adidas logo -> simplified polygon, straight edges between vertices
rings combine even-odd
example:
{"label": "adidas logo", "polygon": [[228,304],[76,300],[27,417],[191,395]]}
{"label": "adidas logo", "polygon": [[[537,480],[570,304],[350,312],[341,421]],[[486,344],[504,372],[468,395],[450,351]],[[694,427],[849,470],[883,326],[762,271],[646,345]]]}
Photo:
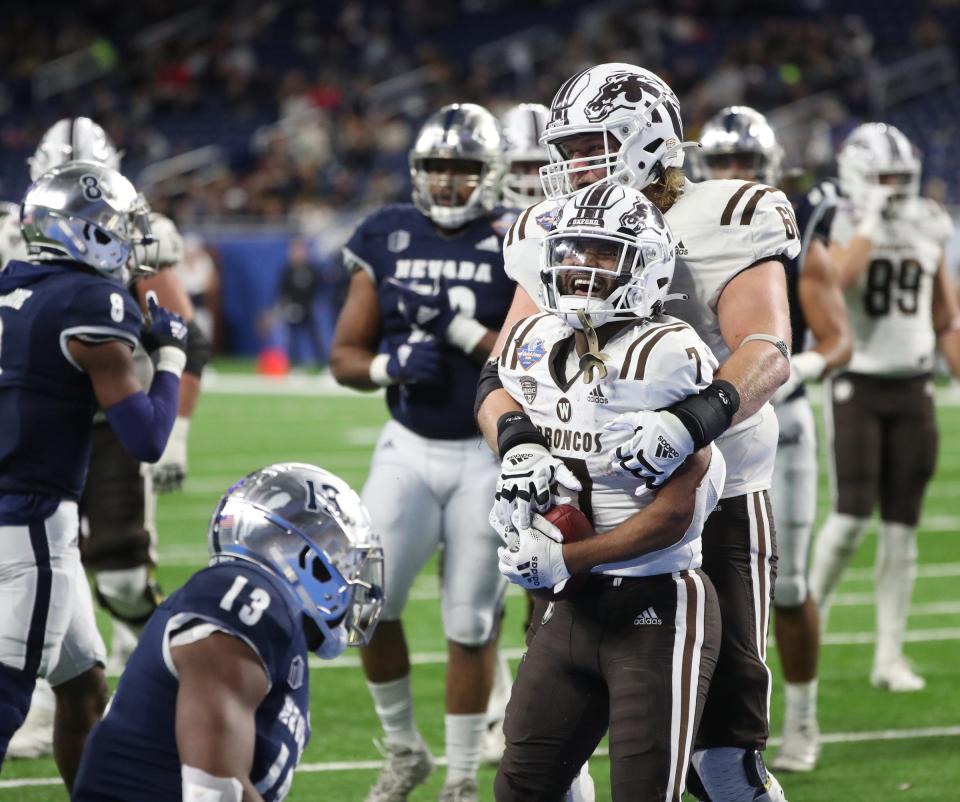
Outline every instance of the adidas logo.
{"label": "adidas logo", "polygon": [[477,243],[475,247],[478,250],[496,253],[500,253],[502,249],[499,240],[496,235],[491,235]]}
{"label": "adidas logo", "polygon": [[600,385],[591,390],[587,397],[588,402],[598,404],[604,405],[609,403],[609,400],[603,395]]}
{"label": "adidas logo", "polygon": [[657,615],[652,606],[648,608],[635,618],[634,623],[635,626],[657,625],[657,626],[662,625],[662,620]]}
{"label": "adidas logo", "polygon": [[657,458],[675,459],[679,457],[679,452],[660,435],[658,438],[658,442],[655,454]]}
{"label": "adidas logo", "polygon": [[681,239],[676,246],[675,250],[676,256],[684,256],[688,255],[688,251]]}
{"label": "adidas logo", "polygon": [[538,557],[533,557],[531,561],[516,565],[520,575],[523,579],[532,581],[533,586],[540,587],[538,564]]}

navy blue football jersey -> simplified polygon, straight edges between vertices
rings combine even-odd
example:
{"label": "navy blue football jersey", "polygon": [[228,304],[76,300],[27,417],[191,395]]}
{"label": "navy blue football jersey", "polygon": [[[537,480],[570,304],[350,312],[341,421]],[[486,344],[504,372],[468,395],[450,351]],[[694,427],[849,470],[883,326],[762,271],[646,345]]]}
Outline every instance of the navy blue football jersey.
{"label": "navy blue football jersey", "polygon": [[[387,278],[432,288],[441,276],[445,279],[453,306],[495,332],[500,328],[512,300],[516,285],[506,275],[503,268],[502,240],[516,213],[502,208],[449,235],[441,234],[428,218],[408,203],[386,206],[361,222],[344,249],[344,263],[352,271],[363,268],[377,285],[382,320],[381,351],[388,351],[403,343],[414,333],[399,310],[397,292]],[[476,435],[473,406],[481,366],[456,347],[445,342],[440,344],[446,378],[441,386],[392,386],[387,389],[387,402],[393,418],[422,437],[441,439],[462,439]]]}
{"label": "navy blue football jersey", "polygon": [[185,585],[165,600],[151,617],[125,669],[105,717],[89,735],[72,795],[73,802],[180,802],[182,784],[175,725],[178,679],[170,652],[179,642],[195,640],[198,632],[222,631],[244,640],[259,656],[269,679],[269,691],[255,714],[255,749],[250,779],[267,802],[281,801],[286,795],[309,735],[309,677],[306,639],[302,624],[302,613],[290,590],[281,580],[254,563],[235,560],[213,565],[193,575]]}
{"label": "navy blue football jersey", "polygon": [[69,264],[11,261],[0,275],[0,421],[0,494],[42,495],[59,498],[78,499],[83,488],[89,456],[91,420],[97,404],[89,377],[73,360],[66,345],[72,337],[90,341],[120,340],[135,348],[138,341],[142,320],[138,304],[125,288],[93,272]]}
{"label": "navy blue football jersey", "polygon": [[818,240],[825,244],[829,244],[829,235],[839,193],[839,189],[834,181],[828,179],[817,184],[794,202],[798,228],[801,239],[801,251],[797,258],[785,261],[792,330],[792,353],[799,353],[804,350],[807,331],[807,324],[800,303],[798,291],[799,277],[811,242]]}

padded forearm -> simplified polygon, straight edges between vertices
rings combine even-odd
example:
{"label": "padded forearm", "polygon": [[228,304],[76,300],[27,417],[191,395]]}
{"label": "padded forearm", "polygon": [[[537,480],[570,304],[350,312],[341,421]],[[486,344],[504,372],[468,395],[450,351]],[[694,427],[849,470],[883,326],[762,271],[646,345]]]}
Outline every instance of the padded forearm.
{"label": "padded forearm", "polygon": [[734,386],[728,381],[716,380],[698,394],[690,396],[667,409],[681,421],[693,439],[695,452],[708,445],[729,427],[740,404],[739,394]]}
{"label": "padded forearm", "polygon": [[526,443],[534,443],[549,448],[544,436],[525,413],[517,411],[505,413],[498,419],[498,450],[501,459],[512,447]]}
{"label": "padded forearm", "polygon": [[480,409],[484,401],[490,393],[503,388],[499,375],[498,363],[496,359],[485,362],[481,370],[475,399],[474,412],[474,420],[478,419]]}
{"label": "padded forearm", "polygon": [[148,394],[141,391],[135,392],[105,410],[106,417],[121,443],[131,456],[140,461],[152,463],[160,459],[165,447],[177,415],[179,399],[179,378],[169,371],[157,370]]}

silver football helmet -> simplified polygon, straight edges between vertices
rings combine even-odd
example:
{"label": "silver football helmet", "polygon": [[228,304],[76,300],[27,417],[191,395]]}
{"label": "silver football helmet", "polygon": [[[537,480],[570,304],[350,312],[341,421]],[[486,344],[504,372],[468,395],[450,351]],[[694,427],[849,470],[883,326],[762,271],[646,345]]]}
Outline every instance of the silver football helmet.
{"label": "silver football helmet", "polygon": [[842,189],[851,199],[856,207],[860,207],[871,188],[895,180],[898,185],[894,199],[902,200],[916,198],[919,194],[921,171],[921,161],[917,151],[907,137],[896,127],[882,123],[866,123],[855,128],[843,142],[837,156],[838,175]]}
{"label": "silver football helmet", "polygon": [[[551,162],[540,171],[546,197],[561,198],[573,194],[582,183],[576,181],[577,174],[599,170],[613,182],[640,190],[661,178],[668,167],[683,165],[683,131],[679,103],[672,89],[658,76],[648,70],[626,63],[606,63],[578,72],[562,85],[553,100],[550,111],[551,115],[541,141],[549,147]],[[602,134],[602,140],[595,154],[572,158],[568,156],[562,140],[583,134]]]}
{"label": "silver football helmet", "polygon": [[542,308],[564,319],[567,324],[577,329],[585,328],[580,312],[587,317],[590,325],[596,327],[612,321],[647,317],[659,313],[668,296],[675,265],[675,245],[672,233],[660,211],[638,190],[602,180],[568,198],[561,208],[555,228],[544,237],[540,246]]}
{"label": "silver football helmet", "polygon": [[100,163],[72,161],[47,171],[29,187],[21,205],[20,225],[30,258],[39,260],[66,259],[83,263],[115,281],[126,284],[134,246],[151,242],[148,214],[142,198],[130,182],[117,171]]}
{"label": "silver football helmet", "polygon": [[412,198],[416,208],[442,228],[457,228],[483,215],[495,206],[500,175],[502,148],[502,135],[499,123],[489,111],[476,104],[464,103],[445,106],[428,118],[419,131],[409,157],[410,170],[413,189]]}
{"label": "silver football helmet", "polygon": [[66,162],[78,160],[98,162],[119,171],[121,154],[105,130],[90,118],[83,117],[61,119],[45,132],[33,156],[28,158],[31,180],[36,181],[43,173]]}
{"label": "silver football helmet", "polygon": [[511,108],[500,117],[504,139],[504,172],[501,185],[502,200],[505,205],[521,208],[537,203],[544,198],[540,177],[540,168],[550,162],[550,156],[545,145],[540,143],[550,112],[544,105],[532,103],[521,103]]}
{"label": "silver football helmet", "polygon": [[279,463],[258,470],[233,485],[220,500],[211,520],[208,536],[212,562],[235,559],[252,561],[274,574],[289,587],[293,599],[324,635],[315,653],[326,660],[337,656],[347,647],[367,644],[380,618],[383,601],[383,556],[378,537],[372,530],[369,516],[358,496],[342,479],[320,468],[302,463]]}
{"label": "silver football helmet", "polygon": [[135,249],[135,260],[138,265],[156,269],[174,266],[180,263],[184,257],[185,248],[183,238],[176,226],[170,218],[157,212],[149,212],[150,235],[154,241],[152,245],[148,244],[137,245]]}
{"label": "silver football helmet", "polygon": [[749,107],[743,106],[730,106],[720,110],[704,124],[700,139],[700,148],[693,160],[700,178],[717,178],[717,170],[737,168],[739,173],[733,177],[760,181],[776,187],[781,179],[784,154],[773,130],[764,115]]}

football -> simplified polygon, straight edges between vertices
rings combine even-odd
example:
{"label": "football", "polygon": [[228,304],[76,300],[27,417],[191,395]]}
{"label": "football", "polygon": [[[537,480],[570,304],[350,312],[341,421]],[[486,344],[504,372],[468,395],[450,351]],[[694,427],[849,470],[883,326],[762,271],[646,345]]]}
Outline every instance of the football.
{"label": "football", "polygon": [[[592,522],[580,509],[570,504],[552,506],[543,517],[563,532],[564,543],[578,542],[593,536],[595,532]],[[536,596],[551,601],[567,598],[574,594],[584,583],[590,574],[583,573],[571,576],[561,591],[557,593],[546,589],[531,591]]]}

